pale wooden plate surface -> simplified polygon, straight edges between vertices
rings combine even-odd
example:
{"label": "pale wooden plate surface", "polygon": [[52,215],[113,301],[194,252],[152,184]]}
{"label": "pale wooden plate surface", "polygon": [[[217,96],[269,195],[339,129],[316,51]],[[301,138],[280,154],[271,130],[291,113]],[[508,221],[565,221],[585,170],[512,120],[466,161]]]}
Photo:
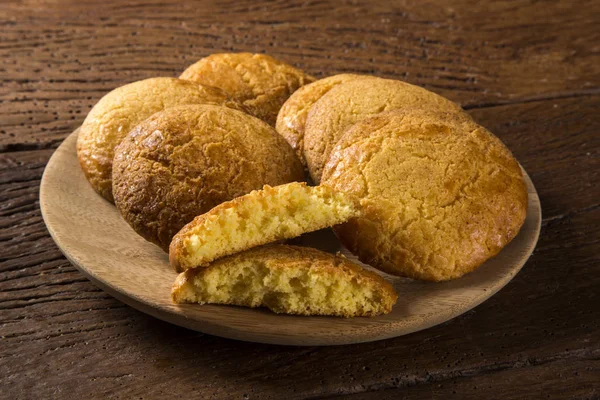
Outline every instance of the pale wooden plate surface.
{"label": "pale wooden plate surface", "polygon": [[[162,250],[139,237],[120,216],[115,207],[95,193],[84,177],[76,157],[76,131],[66,139],[52,156],[43,175],[40,191],[40,204],[44,220],[51,235],[65,256],[95,284],[113,296],[136,309],[177,325],[215,335],[247,341],[292,345],[334,345],[373,341],[407,334],[439,324],[468,311],[493,295],[511,280],[522,267],[534,249],[540,232],[541,210],[538,195],[530,179],[526,174],[529,196],[527,219],[519,235],[496,257],[488,261],[476,271],[458,280],[442,283],[426,283],[383,275],[393,284],[399,295],[398,301],[391,314],[373,318],[304,317],[273,314],[267,310],[215,305],[174,305],[170,299],[170,288],[177,274],[169,267],[168,256]],[[301,238],[301,242],[314,244],[331,251],[340,250],[354,260],[345,249],[341,249],[333,234],[327,230]]]}

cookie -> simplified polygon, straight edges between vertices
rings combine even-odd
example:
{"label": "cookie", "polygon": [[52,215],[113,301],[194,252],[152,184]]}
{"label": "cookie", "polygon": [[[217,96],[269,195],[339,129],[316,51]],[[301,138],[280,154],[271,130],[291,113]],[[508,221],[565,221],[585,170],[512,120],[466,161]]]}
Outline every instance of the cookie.
{"label": "cookie", "polygon": [[441,111],[462,112],[461,108],[456,104],[434,93],[419,87],[395,80],[377,78],[352,80],[337,86],[321,97],[311,108],[308,114],[304,136],[304,154],[310,175],[316,183],[320,182],[322,171],[332,149],[346,130],[360,120],[388,110],[409,107],[417,107],[427,109],[435,109]]}
{"label": "cookie", "polygon": [[392,286],[377,274],[364,269],[345,258],[310,248],[281,245],[270,245],[253,249],[215,261],[209,267],[192,269],[182,273],[177,277],[172,290],[172,298],[175,303],[226,304],[250,307],[266,307],[276,313],[307,315],[326,315],[347,317],[372,316],[389,313],[398,298]]}
{"label": "cookie", "polygon": [[215,259],[257,246],[280,240],[293,238],[307,232],[311,232],[341,223],[360,215],[360,206],[354,198],[326,187],[308,186],[304,183],[295,182],[274,187],[266,186],[261,190],[257,190],[236,199],[223,203],[204,214],[197,217],[183,228],[174,238],[170,246],[170,264],[179,272],[187,269],[206,265]]}
{"label": "cookie", "polygon": [[188,105],[169,108],[152,116],[134,128],[116,149],[113,168],[113,191],[116,205],[124,218],[138,234],[167,251],[172,238],[182,227],[196,217],[224,202],[261,188],[266,184],[277,185],[303,179],[303,169],[293,150],[281,136],[265,123],[256,118],[242,112],[221,106],[201,105]]}
{"label": "cookie", "polygon": [[221,88],[233,98],[245,106],[251,114],[274,126],[280,108],[290,95],[301,86],[314,81],[314,78],[298,69],[264,54],[240,53],[224,53],[220,54],[213,54],[200,60],[189,67],[179,77],[204,84]]}
{"label": "cookie", "polygon": [[370,77],[364,75],[348,74],[339,74],[321,79],[300,88],[291,95],[281,108],[278,114],[276,124],[276,129],[288,142],[295,151],[304,165],[306,164],[303,153],[303,147],[305,126],[308,112],[314,103],[320,99],[323,95],[336,86],[351,80]]}
{"label": "cookie", "polygon": [[110,202],[114,202],[112,191],[112,165],[115,148],[133,127],[154,113],[173,106],[188,104],[208,104],[223,105],[238,109],[242,108],[238,103],[230,99],[226,93],[219,89],[174,78],[160,77],[134,82],[118,88],[105,95],[90,111],[79,131],[77,145],[78,159],[86,177],[96,191]]}
{"label": "cookie", "polygon": [[363,216],[335,228],[342,242],[362,261],[391,274],[432,281],[455,279],[473,270],[495,255],[516,236],[525,220],[527,203],[527,190],[520,166],[500,140],[488,131],[465,116],[421,110],[389,111],[359,122],[350,128],[334,148],[324,171],[322,184],[358,197],[363,208]]}

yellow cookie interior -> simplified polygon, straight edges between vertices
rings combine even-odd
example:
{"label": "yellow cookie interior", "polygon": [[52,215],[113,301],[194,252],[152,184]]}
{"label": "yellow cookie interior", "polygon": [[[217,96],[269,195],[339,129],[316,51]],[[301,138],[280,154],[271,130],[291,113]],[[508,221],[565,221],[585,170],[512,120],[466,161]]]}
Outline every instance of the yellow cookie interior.
{"label": "yellow cookie interior", "polygon": [[[207,268],[191,269],[179,275],[173,289],[172,296],[175,303],[227,304],[251,307],[266,307],[276,313],[308,315],[326,315],[350,317],[379,315],[389,312],[396,300],[396,295],[390,285],[381,278],[373,279],[368,272],[357,266],[348,267],[343,265],[351,262],[338,256],[327,254],[330,260],[312,260],[310,254],[299,254],[296,260],[295,255],[290,246],[274,245],[273,248],[281,247],[286,254],[280,260],[276,254],[261,254],[262,248],[256,249],[217,261]],[[318,252],[310,248],[307,252]],[[341,259],[342,265],[336,264]],[[290,254],[291,258],[283,258]],[[302,253],[305,249],[297,251]]]}
{"label": "yellow cookie interior", "polygon": [[302,234],[342,223],[360,214],[359,205],[354,199],[345,194],[324,186],[312,187],[295,182],[275,187],[266,186],[262,189],[217,206],[207,213],[198,217],[179,232],[171,244],[171,262],[178,271],[205,265],[214,259],[260,245],[284,239],[296,237]]}

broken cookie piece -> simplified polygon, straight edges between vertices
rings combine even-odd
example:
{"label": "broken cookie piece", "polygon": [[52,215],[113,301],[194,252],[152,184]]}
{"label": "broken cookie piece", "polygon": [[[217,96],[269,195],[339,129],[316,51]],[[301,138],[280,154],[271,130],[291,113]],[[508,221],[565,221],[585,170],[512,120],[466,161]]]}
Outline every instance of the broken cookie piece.
{"label": "broken cookie piece", "polygon": [[175,303],[224,304],[252,307],[266,307],[276,313],[307,315],[326,315],[348,317],[380,315],[390,313],[397,299],[397,295],[391,284],[377,274],[362,268],[340,255],[334,255],[310,248],[282,245],[268,245],[243,252],[216,261],[206,268],[198,268],[185,271],[177,277],[172,290],[172,298]]}
{"label": "broken cookie piece", "polygon": [[303,183],[295,182],[274,187],[266,186],[261,190],[255,190],[248,194],[224,203],[197,217],[183,228],[173,239],[170,246],[170,263],[179,272],[192,268],[206,265],[215,259],[257,246],[280,240],[296,237],[304,233],[314,231],[342,223],[360,215],[360,207],[357,201],[352,197],[324,186],[311,187]]}

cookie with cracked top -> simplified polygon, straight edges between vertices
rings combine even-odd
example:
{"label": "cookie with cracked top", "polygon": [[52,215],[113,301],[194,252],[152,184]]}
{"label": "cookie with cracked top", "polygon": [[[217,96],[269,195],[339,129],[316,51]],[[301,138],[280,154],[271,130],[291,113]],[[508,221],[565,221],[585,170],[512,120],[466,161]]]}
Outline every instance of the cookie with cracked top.
{"label": "cookie with cracked top", "polygon": [[288,142],[296,152],[301,161],[306,164],[303,152],[304,135],[307,116],[310,109],[319,99],[329,91],[338,85],[352,80],[366,78],[374,78],[368,75],[346,74],[339,74],[321,79],[306,85],[295,91],[283,105],[278,114],[276,124],[276,129]]}
{"label": "cookie with cracked top", "polygon": [[134,128],[116,149],[113,167],[113,191],[116,205],[124,218],[138,234],[167,251],[172,238],[185,224],[221,203],[261,188],[266,184],[274,186],[290,182],[303,180],[303,169],[293,150],[283,138],[264,122],[245,113],[222,106],[202,105],[189,105],[169,108],[152,116]]}
{"label": "cookie with cracked top", "polygon": [[97,192],[110,202],[114,202],[112,191],[112,166],[115,148],[133,127],[153,114],[169,107],[188,104],[207,104],[222,105],[232,108],[243,110],[241,105],[229,98],[227,94],[220,89],[180,79],[165,77],[157,77],[131,83],[120,87],[106,94],[90,111],[79,131],[77,145],[77,153],[80,164],[88,181]]}
{"label": "cookie with cracked top", "polygon": [[420,109],[407,109],[387,112],[359,122],[347,131],[334,148],[324,170],[322,184],[358,196],[363,208],[363,216],[334,228],[343,243],[363,261],[391,274],[424,280],[439,281],[454,279],[474,270],[488,259],[494,256],[516,236],[525,220],[527,203],[527,191],[521,168],[510,152],[499,139],[465,115]]}
{"label": "cookie with cracked top", "polygon": [[280,108],[292,93],[302,86],[316,80],[299,69],[265,54],[239,53],[220,53],[207,56],[189,67],[179,77],[204,84],[221,88],[234,99],[244,105],[251,114],[274,126]]}
{"label": "cookie with cracked top", "polygon": [[338,85],[326,93],[311,107],[307,117],[304,134],[304,154],[309,172],[312,178],[316,183],[320,182],[322,171],[332,149],[348,128],[361,120],[392,109],[412,108],[433,109],[450,112],[462,113],[461,107],[447,99],[420,87],[400,81],[373,77],[366,79],[351,80]]}

